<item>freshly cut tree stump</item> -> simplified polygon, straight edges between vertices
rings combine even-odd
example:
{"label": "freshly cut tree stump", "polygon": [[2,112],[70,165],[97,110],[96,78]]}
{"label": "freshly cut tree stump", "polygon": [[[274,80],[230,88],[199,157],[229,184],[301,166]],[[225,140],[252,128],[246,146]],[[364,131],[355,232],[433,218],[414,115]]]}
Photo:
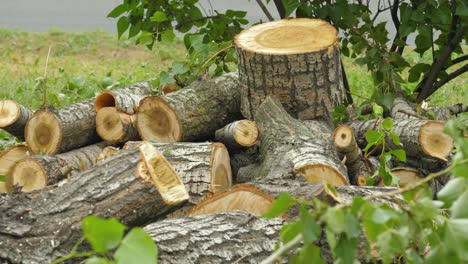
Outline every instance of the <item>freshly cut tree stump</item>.
{"label": "freshly cut tree stump", "polygon": [[106,91],[102,92],[98,95],[96,97],[94,104],[94,108],[97,113],[100,110],[105,107],[115,107],[118,112],[122,112],[131,115],[137,113],[136,109],[142,99],[152,91],[154,87],[150,84],[151,80],[134,84],[128,87],[122,89]]}
{"label": "freshly cut tree stump", "polygon": [[64,152],[86,146],[101,141],[96,132],[96,114],[93,108],[94,99],[90,99],[61,109],[55,110],[42,109],[35,112],[28,122],[25,129],[25,138],[33,154],[47,154],[51,155]]}
{"label": "freshly cut tree stump", "polygon": [[352,185],[356,185],[365,186],[367,178],[371,177],[376,169],[370,161],[364,158],[361,150],[358,146],[356,142],[352,128],[346,125],[339,125],[335,130],[333,136],[333,142],[335,147],[339,153],[346,157],[346,165],[348,169],[348,174]]}
{"label": "freshly cut tree stump", "polygon": [[240,118],[240,90],[237,75],[232,73],[206,81],[198,81],[194,82],[185,88],[169,94],[158,97],[150,96],[143,99],[140,103],[139,110],[137,116],[137,128],[142,139],[160,142],[167,142],[205,140],[213,137],[216,130],[223,126]]}
{"label": "freshly cut tree stump", "polygon": [[331,114],[336,106],[344,102],[345,98],[338,44],[338,33],[336,29],[325,21],[318,19],[309,19],[302,18],[275,21],[257,25],[243,31],[234,38],[239,62],[239,78],[242,85],[241,90],[242,105],[241,110],[244,117],[252,120],[255,113],[265,99],[270,95],[277,96],[288,112],[294,117],[304,120],[317,119],[333,120]]}
{"label": "freshly cut tree stump", "polygon": [[136,128],[136,114],[132,115],[120,112],[119,113],[115,107],[105,107],[100,109],[97,113],[96,118],[96,130],[98,135],[104,140],[110,143],[121,143],[129,141],[138,140],[140,137]]}
{"label": "freshly cut tree stump", "polygon": [[[424,157],[435,158],[446,162],[453,148],[453,141],[448,135],[443,132],[444,123],[440,121],[436,121],[415,119],[395,119],[394,124],[393,131],[399,135],[401,143],[402,143],[407,155],[413,157]],[[377,130],[381,125],[382,120],[369,120],[367,121],[354,121],[348,124],[349,126],[353,128],[359,147],[364,148],[367,143],[365,139],[365,134],[368,129],[372,129]],[[387,144],[395,147],[391,139],[387,140]]]}
{"label": "freshly cut tree stump", "polygon": [[103,150],[109,144],[105,143],[100,143],[53,156],[41,155],[36,155],[29,157],[27,157],[17,162],[11,169],[7,182],[7,187],[8,191],[21,190],[19,191],[28,192],[42,189],[49,185],[53,185],[67,177],[88,169],[95,165],[98,157]]}
{"label": "freshly cut tree stump", "polygon": [[32,116],[32,111],[31,111],[22,105],[18,103],[11,100],[0,100],[0,128],[6,131],[12,135],[24,140],[24,129],[28,120]]}
{"label": "freshly cut tree stump", "polygon": [[261,132],[260,146],[259,150],[261,163],[240,168],[238,178],[249,181],[253,176],[257,179],[265,178],[270,179],[287,177],[288,173],[291,177],[300,176],[304,176],[306,180],[314,183],[327,182],[336,185],[348,185],[349,181],[344,166],[338,158],[332,143],[332,138],[331,131],[322,123],[318,121],[308,121],[307,124],[291,117],[284,109],[278,100],[268,97],[263,104],[259,107],[255,116],[255,120]]}
{"label": "freshly cut tree stump", "polygon": [[202,263],[233,263],[240,261],[239,263],[258,263],[270,255],[274,250],[279,237],[279,232],[285,221],[277,218],[271,219],[257,218],[250,214],[239,212],[231,212],[227,213],[214,215],[204,215],[174,219],[169,219],[153,223],[144,227],[144,230],[151,236],[158,246],[158,263],[164,264],[169,263],[179,264]]}
{"label": "freshly cut tree stump", "polygon": [[237,149],[245,147],[250,147],[256,144],[259,136],[259,132],[255,122],[248,120],[239,120],[229,124],[215,132],[215,141],[224,143],[229,149]]}
{"label": "freshly cut tree stump", "polygon": [[[20,160],[24,158],[29,155],[28,151],[30,151],[25,143],[21,143],[10,147],[0,152],[0,175],[7,176],[11,173],[12,167]],[[7,192],[6,182],[0,182],[0,193]]]}
{"label": "freshly cut tree stump", "polygon": [[[49,263],[52,259],[69,253],[76,241],[82,236],[81,229],[81,220],[90,213],[102,217],[115,217],[127,225],[132,226],[143,225],[153,222],[184,205],[168,205],[163,202],[162,198],[151,181],[136,177],[134,173],[141,158],[139,148],[123,151],[94,167],[88,170],[68,179],[66,184],[60,185],[47,191],[27,193],[16,193],[6,196],[0,196],[0,260],[9,263]],[[229,168],[229,161],[224,168],[223,155],[228,152],[217,144],[212,145],[211,157],[213,161],[210,170],[212,178],[205,181],[206,174],[195,164],[204,164],[204,159],[198,160],[201,155],[202,149],[207,149],[210,143],[186,143],[184,147],[175,147],[170,144],[164,144],[151,143],[157,147],[175,169],[179,171],[179,175],[194,201],[203,198],[211,192],[221,191],[231,186],[222,186],[223,183],[230,182],[229,175],[222,170]],[[190,149],[196,154],[195,149],[199,150],[200,155],[194,155],[189,167],[183,164],[190,159],[189,153],[184,153],[184,149]],[[193,145],[192,149],[186,145]],[[188,168],[184,173],[183,168]]]}

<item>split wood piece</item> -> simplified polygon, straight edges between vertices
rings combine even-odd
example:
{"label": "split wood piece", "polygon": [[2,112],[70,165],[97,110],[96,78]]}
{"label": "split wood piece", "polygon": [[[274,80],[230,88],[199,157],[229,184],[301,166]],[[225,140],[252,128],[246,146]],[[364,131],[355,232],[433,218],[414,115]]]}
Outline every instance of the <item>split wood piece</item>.
{"label": "split wood piece", "polygon": [[422,116],[417,113],[416,112],[414,108],[403,98],[399,97],[396,97],[394,101],[391,109],[391,113],[390,114],[392,118],[399,119],[414,119],[418,118],[420,119],[424,119]]}
{"label": "split wood piece", "polygon": [[356,142],[352,128],[346,125],[341,125],[335,129],[333,136],[333,141],[334,145],[338,152],[346,158],[345,162],[348,169],[348,174],[352,185],[358,185],[362,186],[366,185],[366,180],[371,177],[376,169],[371,162],[364,157],[361,150],[358,146]]}
{"label": "split wood piece", "polygon": [[[207,193],[211,194],[220,192],[230,188],[232,184],[232,176],[228,152],[224,145],[220,143],[151,143],[158,151],[162,153],[172,167],[185,184],[190,196],[191,203],[195,204],[206,198]],[[138,167],[136,173],[139,177],[152,181],[154,180],[149,173],[147,168],[142,161]],[[139,148],[143,142],[139,145],[134,145],[128,149]],[[204,190],[203,195],[200,195],[200,190]],[[170,177],[169,174],[163,177]]]}
{"label": "split wood piece", "polygon": [[261,163],[256,164],[241,168],[239,171],[238,178],[250,181],[252,177],[259,179],[265,178],[270,179],[287,177],[304,176],[308,181],[316,183],[323,182],[327,182],[336,185],[348,185],[349,181],[344,166],[338,158],[332,142],[332,133],[324,123],[317,121],[308,121],[306,124],[290,116],[284,109],[278,100],[268,97],[263,104],[259,107],[255,116],[255,121],[261,132],[260,146],[259,150]]}
{"label": "split wood piece", "polygon": [[[347,203],[352,201],[357,195],[364,196],[381,192],[396,190],[396,188],[390,187],[368,187],[346,186],[336,187],[337,193],[332,193],[322,184],[316,184],[305,182],[304,178],[299,178],[293,181],[277,179],[273,180],[263,180],[262,181],[236,185],[229,190],[219,193],[208,198],[194,207],[189,213],[190,215],[213,214],[234,211],[241,211],[250,213],[259,216],[270,209],[275,199],[283,193],[289,193],[294,197],[300,199],[311,200],[315,197],[332,204],[337,204],[337,198],[341,202]],[[390,198],[376,200],[376,201],[383,202],[395,208],[402,201],[400,197],[388,197]],[[287,211],[286,218],[292,218],[298,215],[297,207]]]}
{"label": "split wood piece", "polygon": [[[10,174],[11,170],[16,163],[20,160],[28,156],[29,154],[29,149],[25,143],[19,143],[4,150],[0,152],[0,175],[7,176]],[[4,193],[8,191],[7,190],[6,183],[0,181],[0,193]]]}
{"label": "split wood piece", "polygon": [[145,81],[143,82],[137,83],[125,88],[116,90],[104,91],[97,95],[94,104],[94,108],[97,113],[100,110],[105,107],[115,107],[117,111],[131,115],[137,113],[136,109],[141,101],[145,96],[149,95],[153,88],[153,86],[149,83],[152,81]]}
{"label": "split wood piece", "polygon": [[106,146],[101,152],[97,158],[97,162],[95,163],[98,163],[107,159],[117,154],[117,153],[121,150],[117,148],[112,146]]}
{"label": "split wood piece", "polygon": [[14,101],[10,100],[0,100],[0,128],[6,131],[12,135],[24,140],[24,130],[27,122],[30,118],[32,116],[32,112],[24,106]]}
{"label": "split wood piece", "polygon": [[161,195],[165,203],[171,205],[175,205],[189,200],[189,194],[185,188],[184,184],[168,161],[155,147],[148,143],[143,143],[140,147],[141,156],[152,182],[153,182]]}
{"label": "split wood piece", "polygon": [[[453,148],[453,141],[450,136],[449,136],[443,132],[444,126],[444,122],[438,121],[414,119],[395,119],[393,130],[399,136],[407,155],[411,157],[422,157],[437,158],[446,162]],[[365,148],[367,143],[365,139],[365,134],[368,129],[372,129],[376,130],[380,128],[382,120],[369,120],[367,121],[354,121],[347,124],[353,128],[357,142],[360,148]],[[397,147],[393,143],[391,139],[387,140],[388,146]]]}
{"label": "split wood piece", "polygon": [[138,140],[140,137],[136,128],[136,114],[132,115],[120,112],[119,113],[115,107],[105,107],[100,109],[97,113],[96,118],[96,130],[98,135],[104,140],[110,143],[121,143],[133,140]]}
{"label": "split wood piece", "polygon": [[295,117],[303,120],[318,119],[332,120],[331,115],[337,105],[344,103],[345,98],[338,44],[338,31],[327,22],[319,19],[309,19],[301,18],[275,21],[257,25],[243,31],[235,37],[235,44],[239,62],[239,78],[242,85],[241,90],[241,110],[244,117],[248,119],[253,119],[255,113],[267,96],[274,95],[278,97],[288,113]]}
{"label": "split wood piece", "polygon": [[[84,217],[91,214],[106,218],[115,217],[127,226],[142,226],[155,221],[180,208],[183,204],[175,206],[165,204],[153,183],[135,176],[135,170],[141,158],[139,148],[126,150],[90,169],[67,179],[66,184],[61,184],[47,191],[24,193],[13,193],[7,196],[0,196],[0,239],[1,243],[0,252],[0,260],[10,263],[49,263],[53,259],[68,254],[78,239],[82,237],[81,222]],[[211,146],[211,165],[209,169],[215,179],[209,179],[205,182],[205,157],[199,158],[204,149],[209,148],[208,143],[188,143],[193,146],[175,147],[165,143],[166,149],[153,142],[175,168],[194,200],[198,200],[213,192],[225,190],[220,185],[224,182],[229,182],[228,173],[224,174],[224,169],[230,169],[221,163],[227,151],[217,144]],[[190,151],[194,154],[189,165],[185,165],[190,158]],[[184,149],[191,150],[184,155]],[[202,168],[195,165],[200,163]]]}
{"label": "split wood piece", "polygon": [[140,103],[139,110],[137,116],[137,128],[142,139],[160,142],[167,142],[204,140],[213,138],[216,130],[240,118],[240,90],[237,75],[233,73],[205,81],[195,81],[185,88],[175,92],[165,95],[159,97],[151,96],[144,98]]}
{"label": "split wood piece", "polygon": [[277,218],[273,219],[257,218],[250,214],[241,212],[231,212],[227,213],[214,215],[206,215],[164,220],[145,226],[144,229],[153,239],[158,246],[158,263],[164,264],[195,263],[235,263],[236,261],[243,260],[239,263],[259,263],[273,252],[278,241],[279,233],[284,221]]}
{"label": "split wood piece", "polygon": [[27,123],[25,130],[25,138],[33,154],[46,154],[51,155],[68,151],[89,145],[101,141],[96,132],[96,114],[93,108],[94,98],[80,103],[76,103],[64,108],[56,110],[48,109],[44,109],[36,111]]}
{"label": "split wood piece", "polygon": [[216,130],[215,135],[215,141],[224,143],[229,149],[237,149],[245,147],[250,147],[256,144],[259,136],[259,132],[255,122],[248,120],[239,120],[231,123],[220,129]]}
{"label": "split wood piece", "polygon": [[6,185],[9,192],[17,190],[25,192],[28,192],[45,188],[46,186],[55,184],[67,177],[88,169],[95,165],[98,157],[102,151],[109,144],[105,143],[100,143],[53,156],[41,155],[36,155],[24,158],[16,163],[11,170]]}

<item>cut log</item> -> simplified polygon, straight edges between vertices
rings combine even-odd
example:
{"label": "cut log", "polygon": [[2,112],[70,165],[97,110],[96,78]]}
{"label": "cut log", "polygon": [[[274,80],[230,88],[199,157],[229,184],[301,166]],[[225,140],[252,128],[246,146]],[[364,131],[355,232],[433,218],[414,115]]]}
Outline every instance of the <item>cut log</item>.
{"label": "cut log", "polygon": [[[195,206],[188,214],[192,215],[213,214],[234,211],[241,211],[250,213],[259,216],[266,212],[272,205],[274,200],[282,193],[288,193],[298,199],[311,200],[316,197],[330,204],[336,204],[338,200],[343,203],[349,203],[357,196],[365,196],[382,192],[386,192],[396,190],[396,188],[390,187],[372,187],[344,186],[336,187],[337,194],[330,193],[322,184],[315,184],[306,182],[302,177],[295,180],[284,180],[280,179],[270,180],[263,180],[256,182],[236,185],[229,190],[213,195]],[[402,200],[401,197],[387,197],[374,200],[385,203],[396,208]],[[298,215],[297,208],[287,212],[287,218],[292,218]]]}
{"label": "cut log", "polygon": [[237,149],[245,147],[250,147],[256,144],[259,136],[259,132],[255,122],[248,120],[240,120],[229,124],[215,132],[215,141],[224,143],[229,149]]}
{"label": "cut log", "polygon": [[197,81],[191,84],[182,90],[158,97],[152,96],[144,98],[140,103],[139,110],[137,117],[137,128],[142,139],[160,142],[191,141],[200,140],[205,140],[213,138],[216,130],[231,122],[240,119],[240,90],[237,75],[232,73],[206,81]]}
{"label": "cut log", "polygon": [[0,128],[6,131],[12,135],[24,140],[25,136],[24,135],[24,130],[27,122],[30,118],[32,116],[32,112],[24,106],[18,103],[11,100],[0,100]]}
{"label": "cut log", "polygon": [[105,107],[100,109],[97,113],[96,118],[96,130],[98,135],[104,140],[110,143],[121,143],[134,140],[139,140],[140,137],[136,128],[136,114],[131,115],[124,113],[118,112],[116,108],[112,107]]}
{"label": "cut log", "polygon": [[17,162],[12,168],[8,177],[7,184],[6,183],[8,191],[13,191],[17,190],[25,192],[28,192],[45,188],[46,186],[55,184],[67,177],[88,169],[95,165],[98,157],[102,151],[108,144],[104,143],[100,143],[53,156],[37,155],[25,158]]}
{"label": "cut log", "polygon": [[348,169],[348,173],[350,180],[351,184],[363,186],[366,185],[366,180],[371,177],[376,169],[371,162],[364,157],[356,142],[352,128],[346,125],[341,125],[336,128],[333,135],[333,139],[334,145],[337,151],[346,158],[346,165]]}
{"label": "cut log", "polygon": [[150,92],[155,88],[150,84],[151,80],[134,84],[128,87],[122,89],[106,91],[102,92],[96,96],[96,99],[94,103],[94,108],[97,113],[100,110],[105,107],[115,107],[117,111],[131,115],[137,113],[136,109],[141,101],[145,96],[150,94]]}
{"label": "cut log", "polygon": [[323,119],[332,122],[331,114],[337,105],[344,103],[345,99],[345,92],[343,84],[338,44],[338,33],[336,29],[325,21],[318,19],[308,19],[300,18],[275,21],[257,25],[243,31],[235,37],[235,43],[239,64],[239,78],[242,85],[241,90],[242,105],[241,110],[245,118],[253,119],[255,113],[267,96],[276,95],[289,113],[294,117],[304,120],[313,119]]}
{"label": "cut log", "polygon": [[336,185],[348,185],[349,181],[344,166],[338,158],[332,142],[332,138],[331,131],[322,123],[318,121],[308,121],[307,124],[291,117],[284,109],[278,100],[268,97],[263,104],[259,107],[255,116],[255,120],[261,132],[260,146],[259,149],[261,163],[244,167],[239,170],[239,178],[251,181],[248,177],[265,178],[271,179],[276,178],[282,178],[289,174],[292,177],[299,176],[303,176],[310,182],[318,183],[324,181]]}
{"label": "cut log", "polygon": [[[0,175],[7,176],[11,173],[12,167],[20,160],[24,158],[29,155],[29,149],[25,143],[21,143],[10,147],[0,152]],[[5,182],[0,181],[0,193],[7,192],[7,188]]]}
{"label": "cut log", "polygon": [[449,107],[429,107],[429,109],[423,109],[423,114],[431,113],[433,114],[435,119],[438,120],[442,120],[446,121],[450,119],[452,116],[456,116],[460,114],[461,113],[468,112],[468,106],[466,105],[460,104],[456,104],[456,105]]}
{"label": "cut log", "polygon": [[149,143],[145,143],[140,146],[141,156],[152,182],[154,183],[165,203],[171,205],[176,205],[185,201],[188,201],[190,197],[182,181],[177,174],[172,166],[162,154],[153,146]]}
{"label": "cut log", "polygon": [[[175,206],[165,204],[153,184],[133,175],[140,160],[140,150],[136,148],[123,151],[100,164],[88,170],[68,179],[66,184],[60,185],[47,191],[26,193],[14,193],[8,196],[0,196],[0,260],[9,263],[49,263],[51,259],[68,254],[75,243],[81,236],[81,221],[85,216],[92,214],[102,217],[115,217],[128,226],[144,225],[162,218],[168,213],[179,208],[182,204]],[[175,168],[188,190],[194,201],[202,199],[210,192],[222,191],[222,183],[230,182],[228,173],[224,173],[223,169],[229,169],[229,163],[222,167],[223,154],[228,152],[219,144],[199,143],[186,143],[184,147],[178,147],[170,144],[160,145],[153,143]],[[206,179],[204,168],[204,158],[199,160],[202,150],[211,147],[212,151],[208,153],[212,161],[210,169],[212,179]],[[185,162],[190,159],[189,153],[183,153],[187,149],[193,152],[190,171]],[[195,155],[197,149],[200,155]],[[197,162],[202,168],[196,166]]]}
{"label": "cut log", "polygon": [[80,103],[73,104],[67,107],[57,110],[42,109],[35,112],[28,122],[25,129],[25,138],[33,154],[47,154],[51,155],[64,152],[86,146],[101,141],[96,132],[96,114],[93,108],[94,98]]}
{"label": "cut log", "polygon": [[[402,143],[407,155],[411,157],[424,157],[435,158],[446,161],[450,154],[453,148],[453,139],[443,132],[444,123],[440,121],[435,121],[415,119],[395,119],[394,124],[393,131],[399,135],[401,143]],[[353,128],[358,144],[360,148],[365,148],[367,143],[365,139],[365,134],[368,129],[372,129],[376,130],[380,128],[382,120],[369,120],[367,121],[354,121],[348,124],[349,126]],[[396,148],[391,139],[387,139],[387,144]]]}
{"label": "cut log", "polygon": [[250,214],[239,212],[228,213],[215,215],[207,215],[165,220],[148,225],[144,229],[153,239],[158,246],[158,263],[164,264],[167,263],[182,264],[197,263],[234,263],[237,261],[240,263],[258,263],[270,255],[274,250],[279,237],[279,232],[285,221],[277,218],[273,219],[257,218]]}

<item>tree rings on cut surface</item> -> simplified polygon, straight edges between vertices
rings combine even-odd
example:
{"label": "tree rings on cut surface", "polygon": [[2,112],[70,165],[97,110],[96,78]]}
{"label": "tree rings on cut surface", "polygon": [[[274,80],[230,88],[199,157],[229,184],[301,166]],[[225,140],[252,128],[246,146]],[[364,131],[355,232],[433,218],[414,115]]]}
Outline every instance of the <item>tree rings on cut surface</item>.
{"label": "tree rings on cut surface", "polygon": [[[11,174],[11,170],[16,163],[20,160],[24,158],[29,155],[28,151],[30,151],[25,143],[21,143],[10,147],[0,152],[0,175],[7,176]],[[7,192],[7,187],[5,182],[0,182],[0,193]]]}
{"label": "tree rings on cut surface", "polygon": [[453,141],[450,136],[449,136],[443,132],[444,127],[444,123],[439,121],[429,121],[421,126],[418,140],[424,153],[430,156],[446,161],[451,152],[453,148]]}
{"label": "tree rings on cut surface", "polygon": [[33,153],[46,154],[52,154],[56,153],[60,148],[61,143],[62,127],[57,117],[52,113],[48,111],[44,110],[38,110],[27,123],[25,131],[25,137],[28,144]]}
{"label": "tree rings on cut surface", "polygon": [[134,126],[136,115],[131,115],[124,113],[118,112],[116,108],[112,107],[104,107],[97,112],[96,119],[96,130],[99,136],[106,141],[110,143],[120,143],[132,140],[136,140],[139,139],[138,131]]}

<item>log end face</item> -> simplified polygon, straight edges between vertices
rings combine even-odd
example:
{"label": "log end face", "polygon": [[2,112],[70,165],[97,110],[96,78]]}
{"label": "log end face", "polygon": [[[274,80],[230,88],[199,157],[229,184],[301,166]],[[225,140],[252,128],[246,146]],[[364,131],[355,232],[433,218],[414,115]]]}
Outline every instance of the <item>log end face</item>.
{"label": "log end face", "polygon": [[230,190],[216,194],[200,203],[189,212],[190,215],[214,214],[235,211],[241,211],[250,213],[257,216],[261,215],[271,208],[274,200],[273,196],[269,195],[254,187],[246,184],[237,185]]}
{"label": "log end face", "polygon": [[120,143],[125,136],[124,120],[121,117],[120,113],[116,109],[115,107],[105,107],[100,109],[97,113],[96,118],[96,130],[98,135],[104,140],[111,143]]}
{"label": "log end face", "polygon": [[325,182],[337,186],[345,186],[349,185],[348,179],[344,175],[334,168],[325,164],[308,164],[302,166],[295,169],[296,174],[304,177],[308,182],[315,183],[320,183]]}
{"label": "log end face", "polygon": [[418,170],[412,168],[398,167],[393,169],[392,170],[392,174],[393,174],[399,178],[399,185],[400,187],[404,187],[411,183],[416,182],[422,179],[423,178],[420,174]]}
{"label": "log end face", "polygon": [[171,106],[162,99],[157,97],[146,97],[140,102],[139,111],[137,117],[137,127],[140,135],[143,140],[162,142],[176,142],[181,140],[182,136],[182,126],[177,113]]}
{"label": "log end face", "polygon": [[0,128],[8,126],[14,123],[18,118],[20,114],[20,108],[17,103],[11,100],[0,100]]}
{"label": "log end face", "polygon": [[115,98],[111,92],[105,91],[103,92],[102,92],[98,95],[96,97],[94,104],[95,111],[97,112],[103,108],[106,107],[114,107],[116,106],[116,102]]}
{"label": "log end face", "polygon": [[342,149],[347,149],[351,147],[352,147],[353,141],[353,132],[352,128],[346,125],[341,125],[335,129],[333,137],[334,144],[339,150]]}
{"label": "log end face", "polygon": [[214,143],[214,149],[211,155],[211,184],[210,191],[213,193],[217,193],[226,190],[230,188],[232,184],[232,172],[230,162],[230,157],[228,152],[224,144],[220,143]]}
{"label": "log end face", "polygon": [[453,142],[452,138],[443,132],[444,127],[444,123],[439,121],[429,121],[421,127],[419,133],[419,143],[424,153],[432,157],[445,161],[447,161],[447,158],[450,154],[453,149]]}
{"label": "log end face", "polygon": [[18,190],[25,192],[29,192],[42,189],[47,186],[47,177],[46,173],[42,167],[41,164],[30,158],[26,158],[16,163],[16,164],[12,169],[6,184],[8,191]]}
{"label": "log end face", "polygon": [[26,144],[22,143],[12,146],[1,152],[0,153],[0,175],[7,175],[9,174],[11,169],[16,163],[18,161],[22,159],[27,156],[28,156],[28,153],[29,149]]}
{"label": "log end face", "polygon": [[25,135],[26,141],[32,153],[37,154],[50,154],[48,155],[56,154],[60,149],[61,144],[62,140],[62,128],[60,123],[56,116],[52,113],[45,110],[39,110],[34,114],[28,122],[25,129]]}
{"label": "log end face", "polygon": [[234,138],[236,141],[238,143],[242,146],[246,147],[250,147],[256,144],[258,139],[259,133],[259,131],[255,123],[255,122],[248,120],[242,120],[237,123],[237,124],[234,129],[233,134]]}

